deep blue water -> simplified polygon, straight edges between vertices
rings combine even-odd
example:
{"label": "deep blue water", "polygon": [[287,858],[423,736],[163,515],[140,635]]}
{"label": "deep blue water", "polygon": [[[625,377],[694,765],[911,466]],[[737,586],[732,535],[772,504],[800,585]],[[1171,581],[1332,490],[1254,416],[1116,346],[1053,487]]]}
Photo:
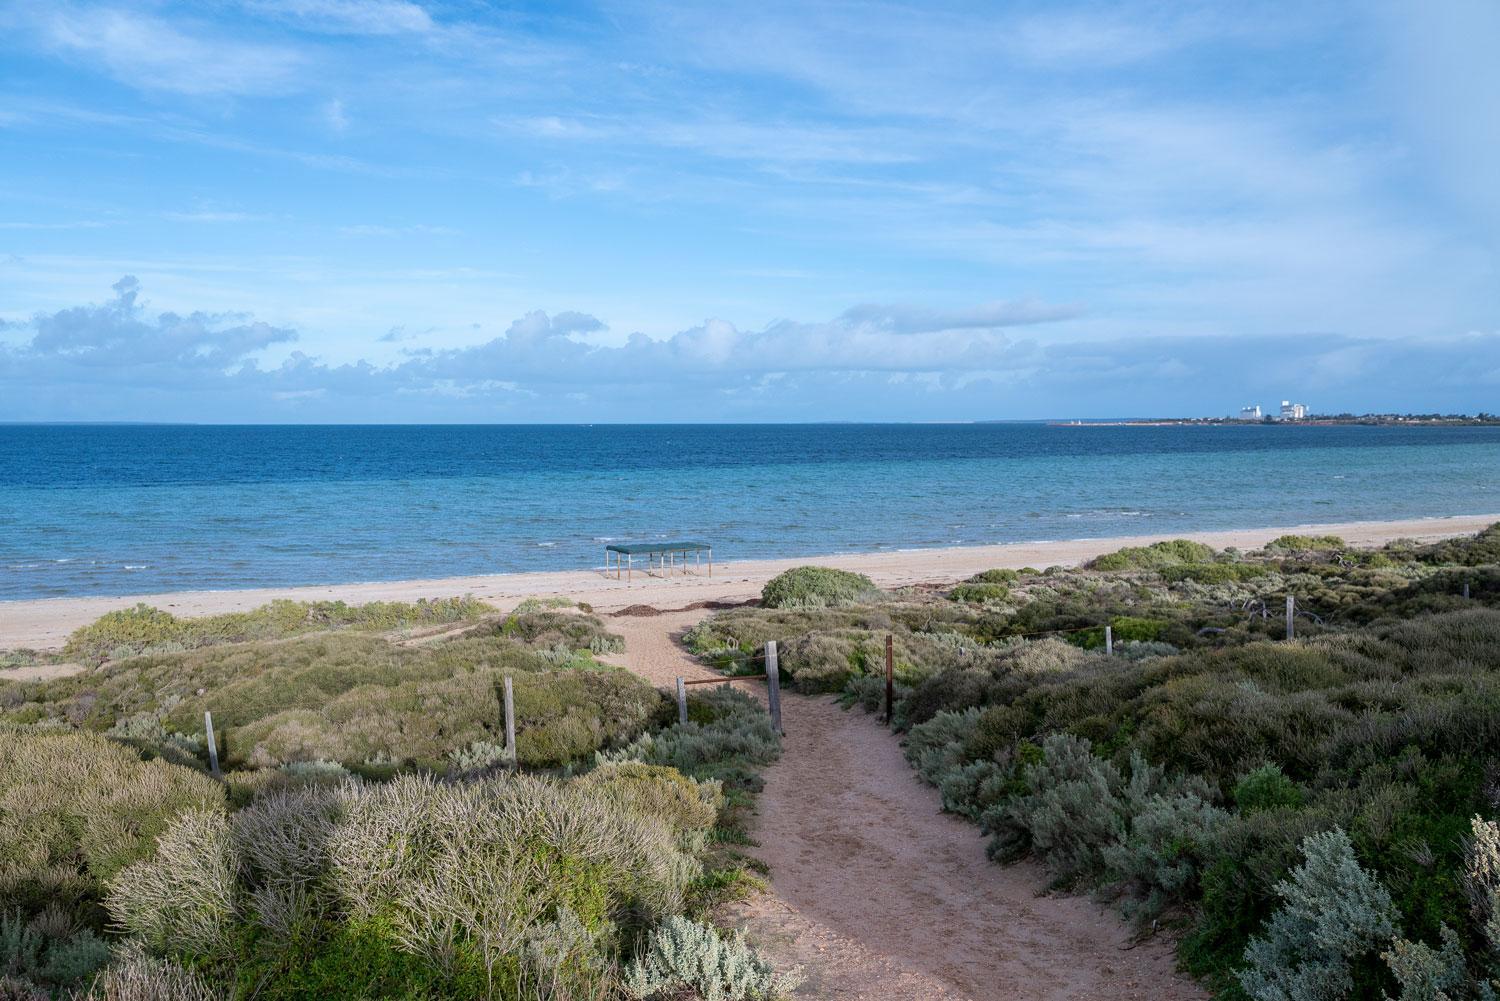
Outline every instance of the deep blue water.
{"label": "deep blue water", "polygon": [[1500,428],[1240,427],[1057,427],[1040,424],[969,425],[415,426],[0,426],[0,599],[381,580],[599,565],[605,541],[689,536],[714,542],[718,559],[1157,533],[1263,525],[1500,512]]}

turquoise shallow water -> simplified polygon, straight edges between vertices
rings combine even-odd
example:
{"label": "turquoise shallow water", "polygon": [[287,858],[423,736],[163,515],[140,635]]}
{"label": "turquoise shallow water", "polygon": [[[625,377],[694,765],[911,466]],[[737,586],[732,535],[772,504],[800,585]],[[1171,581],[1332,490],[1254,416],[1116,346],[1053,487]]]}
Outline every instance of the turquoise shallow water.
{"label": "turquoise shallow water", "polygon": [[712,540],[721,559],[1174,532],[1308,522],[1421,517],[1500,511],[1500,428],[1226,427],[1058,427],[1041,424],[971,425],[421,426],[366,427],[0,426],[0,599],[376,580],[591,566],[601,562],[604,542],[684,536]]}

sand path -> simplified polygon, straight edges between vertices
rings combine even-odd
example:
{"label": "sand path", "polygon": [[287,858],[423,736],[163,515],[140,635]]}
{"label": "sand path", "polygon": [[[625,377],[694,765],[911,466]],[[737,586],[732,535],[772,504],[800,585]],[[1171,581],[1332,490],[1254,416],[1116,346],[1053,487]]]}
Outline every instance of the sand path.
{"label": "sand path", "polygon": [[[843,711],[831,699],[784,695],[786,735],[782,760],[767,770],[752,833],[760,845],[752,853],[770,866],[772,891],[730,909],[729,915],[779,967],[803,966],[808,978],[798,996],[843,1001],[1027,1001],[1031,999],[1199,999],[1207,995],[1177,974],[1171,944],[1159,940],[1134,946],[1125,923],[1085,898],[1039,895],[1046,880],[1035,865],[997,866],[987,860],[978,828],[940,811],[939,797],[906,764],[896,737],[863,711]],[[649,617],[610,616],[607,628],[626,637],[626,652],[608,658],[667,688],[676,677],[713,677],[675,641],[709,612],[696,608]]]}

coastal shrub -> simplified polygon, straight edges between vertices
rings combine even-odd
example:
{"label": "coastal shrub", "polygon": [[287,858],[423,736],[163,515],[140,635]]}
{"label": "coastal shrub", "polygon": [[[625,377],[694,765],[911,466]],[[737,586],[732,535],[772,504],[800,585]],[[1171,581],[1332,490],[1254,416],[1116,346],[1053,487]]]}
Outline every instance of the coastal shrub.
{"label": "coastal shrub", "polygon": [[1331,535],[1314,536],[1294,534],[1285,534],[1266,544],[1266,550],[1325,550],[1342,549],[1348,544],[1340,537]]}
{"label": "coastal shrub", "polygon": [[1246,967],[1238,976],[1245,993],[1256,1001],[1278,1001],[1346,997],[1359,986],[1369,989],[1376,983],[1373,958],[1397,933],[1397,914],[1388,892],[1375,876],[1359,865],[1347,834],[1337,829],[1305,839],[1302,846],[1304,861],[1275,889],[1283,905],[1273,916],[1264,935],[1252,940],[1245,952]]}
{"label": "coastal shrub", "polygon": [[1211,561],[1215,554],[1213,548],[1184,538],[1153,543],[1144,547],[1125,547],[1115,552],[1098,557],[1086,564],[1088,569],[1105,571],[1158,569],[1176,564],[1199,564]]}
{"label": "coastal shrub", "polygon": [[78,1001],[227,1001],[227,996],[214,988],[196,973],[176,963],[153,958],[138,948],[126,947],[117,957],[93,982],[88,991],[80,996]]}
{"label": "coastal shrub", "polygon": [[751,697],[739,691],[720,689],[702,696],[699,701],[709,709],[709,720],[674,724],[656,733],[647,733],[625,747],[597,755],[600,765],[633,761],[672,768],[698,780],[717,780],[753,787],[757,784],[753,776],[754,768],[774,761],[780,755],[780,738],[772,726],[768,715]]}
{"label": "coastal shrub", "polygon": [[804,566],[790,569],[771,579],[762,589],[762,604],[768,608],[835,607],[869,599],[879,593],[872,581],[864,575],[826,567]]}
{"label": "coastal shrub", "polygon": [[510,996],[524,975],[529,952],[557,942],[576,924],[572,941],[586,941],[600,964],[621,948],[630,929],[641,929],[682,910],[686,890],[701,869],[682,837],[687,825],[701,826],[704,814],[662,809],[665,797],[623,795],[615,782],[500,775],[463,783],[405,775],[383,784],[353,782],[288,790],[258,799],[232,817],[209,810],[184,814],[161,836],[157,853],[124,869],[112,883],[107,906],[118,925],[138,936],[157,956],[179,959],[222,978],[258,983],[265,996],[305,996],[318,990],[346,996]]}
{"label": "coastal shrub", "polygon": [[[292,762],[326,760],[357,768],[371,761],[436,769],[448,767],[450,756],[481,742],[503,742],[498,686],[506,673],[514,680],[519,760],[526,765],[552,766],[591,756],[596,750],[634,739],[653,719],[664,700],[649,684],[623,669],[599,666],[582,653],[584,667],[560,668],[523,640],[494,633],[460,637],[414,647],[399,646],[372,634],[323,634],[270,643],[243,644],[137,657],[111,664],[91,674],[23,687],[19,708],[0,707],[0,715],[52,718],[97,729],[125,728],[120,735],[158,753],[199,751],[204,711],[212,711],[226,767],[274,768]],[[554,642],[555,629],[539,626],[531,634],[537,642]],[[594,632],[586,625],[575,641],[587,643]]]}
{"label": "coastal shrub", "polygon": [[598,793],[607,801],[624,809],[660,820],[679,836],[690,841],[700,838],[712,827],[723,804],[721,784],[715,781],[696,781],[674,768],[647,764],[638,760],[602,763],[578,780],[583,787]]}
{"label": "coastal shrub", "polygon": [[1295,809],[1303,804],[1304,797],[1301,789],[1281,771],[1280,767],[1273,763],[1266,763],[1244,775],[1234,786],[1232,796],[1237,807],[1244,813],[1274,809]]}
{"label": "coastal shrub", "polygon": [[392,630],[478,619],[497,610],[470,596],[412,602],[376,602],[352,606],[340,601],[298,602],[280,599],[252,611],[186,618],[143,604],[110,613],[72,632],[64,646],[65,655],[95,664],[155,650],[170,652],[218,644],[278,639],[307,632],[337,629]]}
{"label": "coastal shrub", "polygon": [[1008,585],[1019,580],[1021,574],[1017,570],[1005,568],[997,568],[980,572],[967,579],[966,583],[973,584],[997,584]]}
{"label": "coastal shrub", "polygon": [[161,760],[143,761],[133,750],[94,734],[55,730],[30,730],[0,726],[0,900],[26,917],[57,907],[72,918],[97,928],[96,906],[105,884],[123,868],[149,854],[156,836],[180,813],[222,804],[224,791],[206,775]]}
{"label": "coastal shrub", "polygon": [[725,939],[713,926],[674,916],[652,931],[643,954],[625,970],[624,989],[633,998],[666,1001],[683,997],[685,993],[709,1001],[767,1001],[788,996],[801,982],[800,972],[777,973],[770,964],[759,957],[737,933]]}
{"label": "coastal shrub", "polygon": [[1275,567],[1266,564],[1245,562],[1212,562],[1208,563],[1185,563],[1160,567],[1159,572],[1162,578],[1170,582],[1190,581],[1201,584],[1212,585],[1250,581],[1265,577],[1275,572]]}
{"label": "coastal shrub", "polygon": [[983,582],[985,583],[965,583],[957,585],[950,590],[948,595],[950,600],[965,602],[996,602],[1005,600],[1009,595],[1010,588],[1005,584],[999,583]]}
{"label": "coastal shrub", "polygon": [[1410,557],[1432,566],[1455,565],[1470,567],[1500,563],[1500,521],[1473,535],[1444,540],[1413,550]]}
{"label": "coastal shrub", "polygon": [[108,944],[88,929],[75,929],[69,916],[55,906],[28,917],[18,911],[0,912],[0,979],[8,978],[27,985],[54,990],[79,983],[105,965],[111,956]]}

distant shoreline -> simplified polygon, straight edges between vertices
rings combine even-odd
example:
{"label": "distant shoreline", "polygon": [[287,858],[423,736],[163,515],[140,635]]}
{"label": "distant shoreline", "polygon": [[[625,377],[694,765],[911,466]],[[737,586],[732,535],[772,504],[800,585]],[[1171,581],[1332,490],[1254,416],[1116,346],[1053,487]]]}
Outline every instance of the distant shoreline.
{"label": "distant shoreline", "polygon": [[1102,427],[1318,427],[1343,426],[1420,428],[1489,427],[1500,426],[1500,417],[1384,415],[1365,415],[1357,417],[1316,417],[1284,420],[1276,418],[1244,419],[1231,417],[1213,418],[1150,418],[1107,420],[1078,419],[1074,420],[1053,420],[1045,422],[1048,426],[1075,428]]}
{"label": "distant shoreline", "polygon": [[1174,533],[841,554],[717,563],[714,576],[649,576],[637,570],[630,581],[607,577],[600,568],[309,586],[0,601],[0,649],[57,649],[71,631],[107,613],[142,602],[166,609],[181,617],[249,610],[278,598],[306,601],[341,600],[350,603],[428,599],[469,594],[507,609],[527,597],[558,596],[589,604],[605,613],[638,603],[673,609],[698,601],[741,601],[756,597],[767,580],[789,567],[808,564],[838,567],[867,574],[884,588],[956,582],[988,568],[1061,565],[1072,566],[1127,545],[1142,545],[1168,537],[1193,539],[1218,548],[1256,549],[1279,536],[1290,533],[1339,535],[1352,545],[1378,545],[1401,538],[1429,541],[1477,532],[1500,520],[1500,513],[1391,521],[1364,521],[1248,528],[1239,530]]}

